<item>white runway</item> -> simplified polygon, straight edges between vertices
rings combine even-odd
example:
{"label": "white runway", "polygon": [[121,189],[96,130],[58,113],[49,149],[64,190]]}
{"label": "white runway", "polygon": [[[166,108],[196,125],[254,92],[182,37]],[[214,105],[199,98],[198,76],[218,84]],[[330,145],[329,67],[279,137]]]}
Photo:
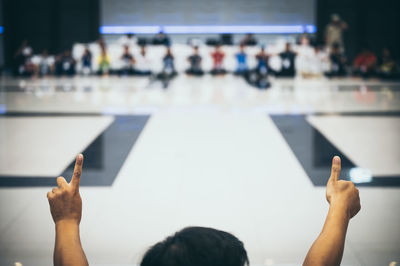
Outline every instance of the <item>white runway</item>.
{"label": "white runway", "polygon": [[[233,76],[193,78],[179,75],[166,90],[144,78],[90,78],[23,80],[4,79],[0,81],[0,140],[0,178],[11,178],[59,175],[72,162],[74,153],[85,151],[93,140],[102,136],[116,120],[117,116],[150,115],[148,120],[122,165],[111,186],[82,185],[83,215],[81,226],[82,243],[91,265],[137,265],[148,247],[161,239],[186,226],[196,225],[213,227],[233,233],[244,242],[252,265],[301,265],[309,248],[321,230],[328,208],[324,187],[314,185],[307,171],[299,161],[299,155],[288,143],[270,115],[302,116],[356,166],[370,169],[373,174],[382,178],[389,177],[396,181],[386,186],[360,186],[361,211],[350,223],[342,265],[388,265],[393,261],[400,262],[400,192],[399,145],[400,83],[383,83],[378,81],[344,80],[275,80],[271,89],[260,91],[250,87],[241,79]],[[16,185],[8,186],[3,185],[0,190],[0,265],[13,265],[16,261],[28,265],[51,265],[54,240],[54,229],[46,197],[51,186]],[[113,155],[118,153],[111,140],[100,138],[97,153]],[[91,166],[93,171],[103,172],[105,156],[99,156]],[[324,152],[315,147],[319,142],[313,139],[313,145],[304,148],[318,158]],[[312,163],[328,177],[329,173],[319,162]],[[124,133],[132,129],[117,123]]]}

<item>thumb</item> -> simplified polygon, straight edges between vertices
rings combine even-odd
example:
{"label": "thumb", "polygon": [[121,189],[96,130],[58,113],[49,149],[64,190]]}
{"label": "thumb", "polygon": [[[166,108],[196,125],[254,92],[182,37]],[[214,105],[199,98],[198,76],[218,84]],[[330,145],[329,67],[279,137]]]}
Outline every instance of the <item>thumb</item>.
{"label": "thumb", "polygon": [[340,176],[341,166],[341,160],[339,156],[334,156],[332,162],[331,173],[329,181],[338,181]]}
{"label": "thumb", "polygon": [[77,155],[74,170],[73,175],[70,183],[74,189],[79,190],[80,177],[81,177],[83,161],[83,156],[84,155],[81,154]]}

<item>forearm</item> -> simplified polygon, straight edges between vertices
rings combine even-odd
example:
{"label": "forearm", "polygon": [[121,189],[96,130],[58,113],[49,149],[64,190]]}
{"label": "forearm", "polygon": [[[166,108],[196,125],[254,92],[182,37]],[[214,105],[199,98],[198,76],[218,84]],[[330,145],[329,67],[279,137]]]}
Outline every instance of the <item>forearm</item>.
{"label": "forearm", "polygon": [[328,213],[323,229],[319,236],[313,244],[309,251],[303,264],[304,265],[340,265],[343,253],[344,247],[345,238],[349,221],[349,217],[342,206],[331,206]]}
{"label": "forearm", "polygon": [[88,265],[87,260],[81,245],[79,233],[79,225],[75,222],[62,220],[56,223],[56,237],[53,260],[55,266],[65,266],[70,265],[77,266]]}

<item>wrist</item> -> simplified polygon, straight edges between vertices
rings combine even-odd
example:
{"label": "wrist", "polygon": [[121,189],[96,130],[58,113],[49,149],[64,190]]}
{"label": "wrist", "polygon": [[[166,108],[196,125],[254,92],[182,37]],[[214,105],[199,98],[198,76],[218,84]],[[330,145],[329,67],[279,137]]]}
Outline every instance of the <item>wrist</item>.
{"label": "wrist", "polygon": [[74,230],[79,228],[79,222],[77,220],[71,219],[61,219],[56,222],[55,221],[56,229],[70,229]]}
{"label": "wrist", "polygon": [[350,219],[351,218],[346,204],[342,202],[332,202],[330,205],[329,212],[334,216],[339,217],[342,219],[349,221]]}

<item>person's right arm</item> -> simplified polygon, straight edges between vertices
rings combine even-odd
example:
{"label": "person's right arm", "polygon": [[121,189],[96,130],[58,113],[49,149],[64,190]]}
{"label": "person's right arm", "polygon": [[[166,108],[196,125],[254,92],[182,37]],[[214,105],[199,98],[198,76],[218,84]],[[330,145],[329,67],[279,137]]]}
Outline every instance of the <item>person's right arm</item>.
{"label": "person's right arm", "polygon": [[360,204],[359,192],[352,182],[349,181],[339,180],[341,166],[340,157],[336,156],[333,158],[331,175],[328,181],[326,193],[326,198],[330,205],[329,211],[322,231],[311,247],[307,255],[303,264],[304,266],[325,265],[340,265],[343,253],[346,234],[349,221],[353,217],[358,213],[361,207]]}
{"label": "person's right arm", "polygon": [[83,162],[83,155],[81,154],[77,156],[73,175],[70,184],[62,177],[58,177],[57,180],[58,187],[47,193],[51,214],[55,224],[56,236],[53,259],[55,266],[87,266],[88,262],[81,244],[79,230],[79,226],[82,214],[82,200],[79,191],[79,186]]}

